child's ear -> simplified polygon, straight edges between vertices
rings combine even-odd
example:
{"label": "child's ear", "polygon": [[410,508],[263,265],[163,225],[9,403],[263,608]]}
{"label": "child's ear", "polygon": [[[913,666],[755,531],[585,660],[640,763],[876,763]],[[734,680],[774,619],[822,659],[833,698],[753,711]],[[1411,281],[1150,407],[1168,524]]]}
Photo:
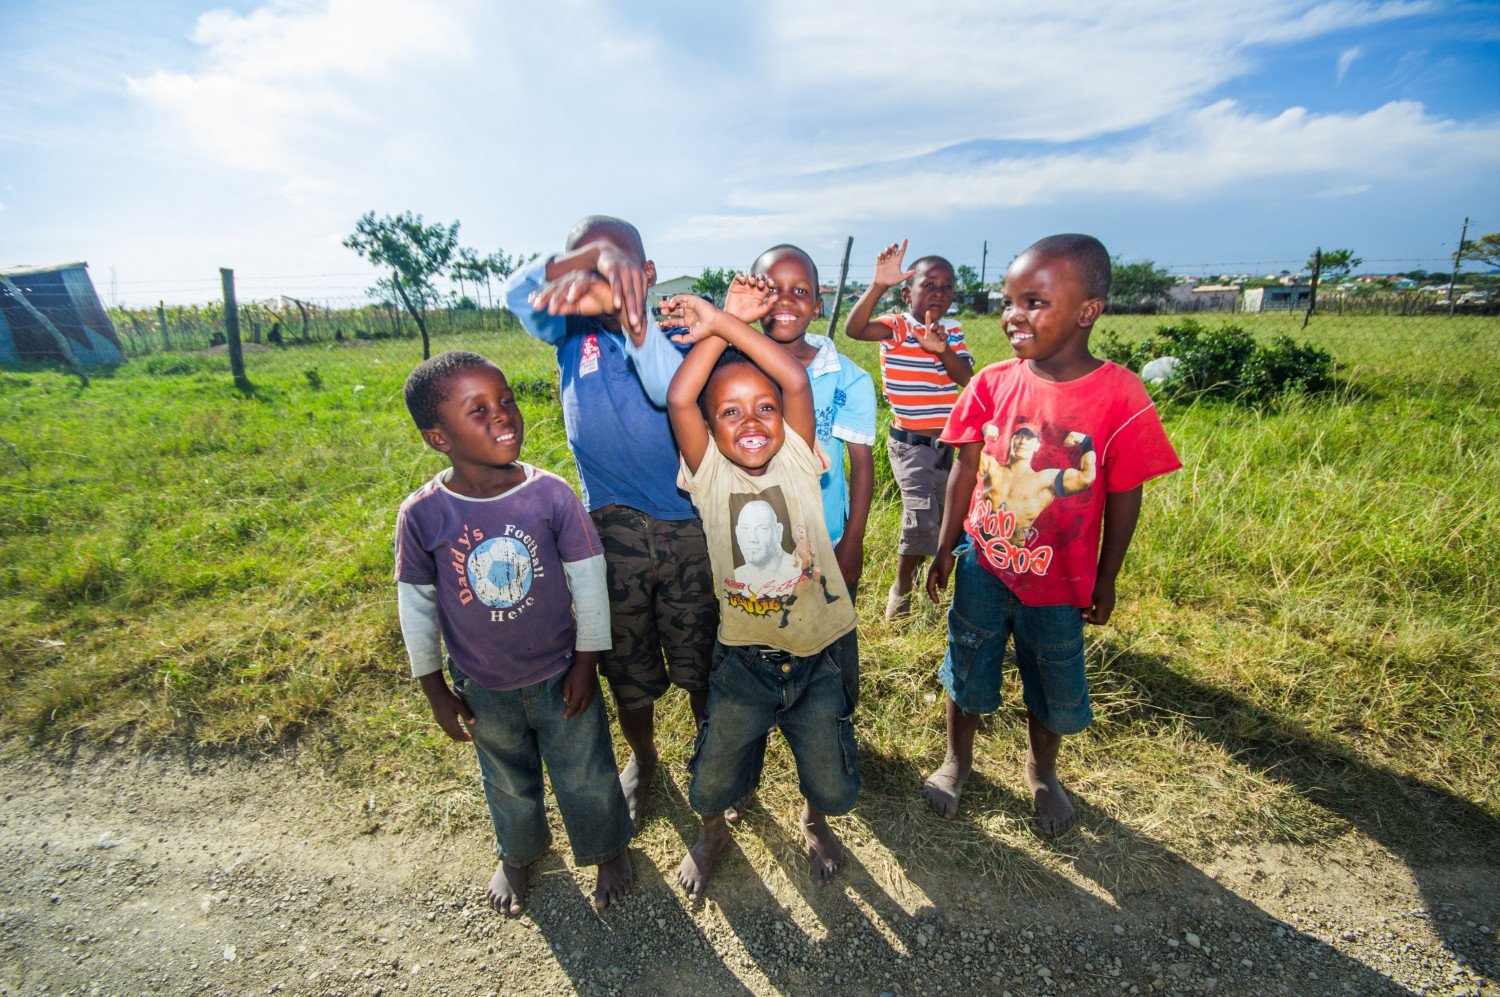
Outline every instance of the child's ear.
{"label": "child's ear", "polygon": [[445,454],[449,452],[450,445],[444,436],[441,429],[435,427],[421,432],[423,439],[430,448]]}
{"label": "child's ear", "polygon": [[1079,313],[1078,322],[1079,326],[1089,330],[1099,318],[1106,305],[1105,299],[1095,298],[1085,301]]}
{"label": "child's ear", "polygon": [[644,263],[643,269],[647,280],[647,286],[653,286],[657,280],[657,272],[654,261],[648,260]]}
{"label": "child's ear", "polygon": [[909,307],[911,302],[911,296],[910,287],[907,285],[903,285],[900,292],[900,300]]}

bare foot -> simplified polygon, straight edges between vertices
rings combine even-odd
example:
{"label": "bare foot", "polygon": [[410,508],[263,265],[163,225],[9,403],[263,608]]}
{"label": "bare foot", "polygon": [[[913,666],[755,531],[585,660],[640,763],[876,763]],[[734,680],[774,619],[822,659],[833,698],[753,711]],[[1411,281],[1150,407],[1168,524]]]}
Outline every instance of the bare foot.
{"label": "bare foot", "polygon": [[658,759],[654,754],[649,760],[642,762],[639,755],[633,752],[620,776],[621,788],[625,797],[629,816],[634,827],[639,829],[644,808],[644,801],[656,774]]}
{"label": "bare foot", "polygon": [[734,803],[724,814],[725,819],[732,824],[737,824],[741,822],[751,806],[755,803],[755,791],[751,790]]}
{"label": "bare foot", "polygon": [[487,898],[491,906],[503,913],[516,916],[521,913],[527,884],[526,868],[510,866],[502,860],[497,867],[488,886]]}
{"label": "bare foot", "polygon": [[842,866],[844,859],[844,849],[822,814],[805,809],[802,821],[805,840],[808,846],[809,872],[814,883],[820,887],[825,886]]}
{"label": "bare foot", "polygon": [[716,859],[729,840],[729,831],[723,818],[704,818],[702,830],[697,840],[690,848],[679,868],[677,876],[679,883],[691,900],[697,900],[703,893]]}
{"label": "bare foot", "polygon": [[1035,760],[1028,756],[1026,767],[1027,782],[1033,793],[1035,809],[1040,832],[1045,839],[1057,838],[1075,825],[1075,810],[1054,771],[1045,775],[1039,774]]}
{"label": "bare foot", "polygon": [[630,890],[633,884],[633,869],[627,849],[614,858],[598,865],[596,888],[592,896],[595,908],[603,909],[622,900]]}
{"label": "bare foot", "polygon": [[938,770],[928,777],[923,786],[923,794],[934,812],[945,820],[952,820],[956,817],[963,788],[970,773],[969,768],[962,766],[956,758],[949,757]]}

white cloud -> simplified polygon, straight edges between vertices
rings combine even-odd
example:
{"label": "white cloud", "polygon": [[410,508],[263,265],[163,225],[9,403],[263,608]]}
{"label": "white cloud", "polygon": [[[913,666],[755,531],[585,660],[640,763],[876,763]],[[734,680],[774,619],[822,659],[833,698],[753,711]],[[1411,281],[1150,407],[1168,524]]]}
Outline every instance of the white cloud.
{"label": "white cloud", "polygon": [[1354,46],[1343,51],[1337,61],[1336,78],[1338,83],[1342,83],[1349,68],[1362,54],[1362,47]]}
{"label": "white cloud", "polygon": [[1296,107],[1274,116],[1247,113],[1232,101],[1220,101],[1114,150],[1008,156],[985,162],[922,157],[872,178],[838,179],[837,175],[821,175],[816,182],[732,190],[726,200],[737,213],[713,213],[689,219],[667,234],[668,240],[696,232],[706,239],[793,230],[818,233],[843,229],[860,220],[948,217],[961,212],[1038,206],[1085,198],[1147,198],[1177,203],[1231,191],[1249,182],[1271,179],[1293,184],[1303,177],[1343,179],[1345,183],[1322,193],[1326,196],[1345,196],[1368,189],[1374,181],[1492,172],[1500,168],[1500,124],[1467,125],[1428,116],[1419,104],[1397,101],[1361,115],[1315,115]]}
{"label": "white cloud", "polygon": [[1351,184],[1332,187],[1316,192],[1309,196],[1316,198],[1340,198],[1356,196],[1372,189],[1372,184]]}

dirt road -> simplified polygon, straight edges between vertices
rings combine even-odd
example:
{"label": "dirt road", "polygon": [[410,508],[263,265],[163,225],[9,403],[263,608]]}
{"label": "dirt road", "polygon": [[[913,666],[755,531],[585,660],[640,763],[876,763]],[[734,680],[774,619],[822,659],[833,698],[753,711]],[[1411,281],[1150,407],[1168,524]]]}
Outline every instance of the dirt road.
{"label": "dirt road", "polygon": [[1497,995],[1500,864],[1409,868],[1355,833],[1316,849],[1246,845],[1199,867],[1141,844],[1150,854],[1083,854],[1020,884],[967,877],[961,867],[918,873],[857,817],[838,825],[852,847],[851,867],[827,890],[811,888],[795,858],[795,827],[769,814],[754,814],[737,833],[705,904],[691,905],[668,885],[690,824],[661,822],[634,852],[638,890],[619,907],[595,913],[585,901],[589,879],[555,854],[539,863],[526,917],[506,920],[483,904],[482,884],[493,864],[482,837],[398,832],[381,820],[381,802],[332,783],[294,757],[199,760],[112,750],[46,761],[13,744],[0,747],[0,994],[563,994],[1107,994],[1186,993],[1359,995],[1410,992]]}

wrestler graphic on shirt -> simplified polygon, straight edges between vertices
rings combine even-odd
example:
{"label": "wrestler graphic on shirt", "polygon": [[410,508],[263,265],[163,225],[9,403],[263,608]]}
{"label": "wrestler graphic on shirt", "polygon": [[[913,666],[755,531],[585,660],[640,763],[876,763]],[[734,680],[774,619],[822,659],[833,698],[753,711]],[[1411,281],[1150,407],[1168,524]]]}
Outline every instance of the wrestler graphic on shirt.
{"label": "wrestler graphic on shirt", "polygon": [[[1095,479],[1097,458],[1090,436],[1076,431],[1068,432],[1063,443],[1080,451],[1077,468],[1048,468],[1036,471],[1030,464],[1040,446],[1039,431],[1031,425],[1021,424],[1013,432],[1006,461],[1002,464],[985,452],[980,453],[980,470],[987,497],[994,509],[1008,511],[1014,516],[1014,530],[1008,541],[1020,547],[1034,537],[1033,524],[1056,498],[1078,494],[1088,490]],[[999,428],[992,423],[983,427],[987,444],[999,439]]]}
{"label": "wrestler graphic on shirt", "polygon": [[785,527],[778,519],[775,508],[767,501],[756,500],[746,503],[740,510],[735,525],[735,539],[746,561],[734,569],[734,581],[744,585],[751,594],[761,596],[781,590],[800,577],[803,567],[797,557],[783,549],[782,542]]}

